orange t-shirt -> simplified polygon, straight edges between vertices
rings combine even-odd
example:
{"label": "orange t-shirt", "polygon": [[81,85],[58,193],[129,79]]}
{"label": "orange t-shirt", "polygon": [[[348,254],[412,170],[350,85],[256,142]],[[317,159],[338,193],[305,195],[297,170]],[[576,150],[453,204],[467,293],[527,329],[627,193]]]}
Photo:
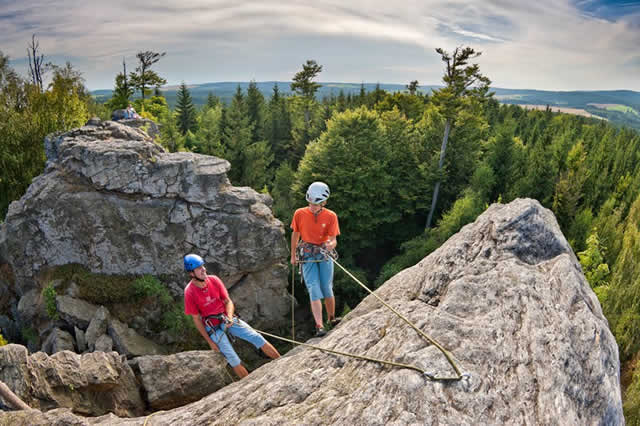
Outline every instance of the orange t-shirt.
{"label": "orange t-shirt", "polygon": [[327,208],[323,208],[316,216],[307,207],[296,209],[292,220],[291,229],[295,232],[300,233],[303,241],[314,244],[319,245],[327,241],[331,237],[336,236],[340,234],[337,214]]}

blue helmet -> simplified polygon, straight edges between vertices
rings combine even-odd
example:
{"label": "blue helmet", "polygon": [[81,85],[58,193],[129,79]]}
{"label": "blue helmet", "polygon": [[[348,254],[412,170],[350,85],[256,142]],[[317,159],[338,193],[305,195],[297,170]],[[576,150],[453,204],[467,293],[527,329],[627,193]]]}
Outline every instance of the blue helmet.
{"label": "blue helmet", "polygon": [[205,263],[203,259],[198,255],[194,254],[189,254],[184,257],[184,265],[185,271],[189,272],[192,271],[201,266]]}

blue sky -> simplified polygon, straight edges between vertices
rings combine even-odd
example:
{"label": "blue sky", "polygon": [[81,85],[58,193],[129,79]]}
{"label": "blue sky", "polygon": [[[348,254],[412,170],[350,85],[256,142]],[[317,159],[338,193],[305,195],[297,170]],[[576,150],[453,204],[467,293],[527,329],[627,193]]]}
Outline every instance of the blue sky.
{"label": "blue sky", "polygon": [[640,1],[546,0],[421,0],[371,1],[316,0],[312,1],[266,0],[254,1],[184,0],[180,2],[113,0],[107,2],[91,0],[0,0],[0,51],[11,58],[15,70],[27,75],[26,47],[35,32],[46,61],[62,64],[68,60],[82,73],[89,89],[112,88],[124,56],[129,70],[134,70],[136,51],[150,50],[168,53],[153,68],[171,84],[223,81],[289,81],[307,59],[314,59],[324,67],[319,81],[402,83],[417,79],[422,84],[440,84],[444,65],[433,49],[440,47],[448,50],[467,45],[483,52],[477,61],[495,87],[550,90],[594,90],[627,89],[640,91]]}

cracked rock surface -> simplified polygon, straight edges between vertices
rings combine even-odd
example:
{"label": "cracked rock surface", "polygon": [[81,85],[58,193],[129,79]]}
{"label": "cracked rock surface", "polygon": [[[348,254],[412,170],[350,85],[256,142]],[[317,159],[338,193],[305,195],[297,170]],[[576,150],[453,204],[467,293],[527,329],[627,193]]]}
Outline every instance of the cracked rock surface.
{"label": "cracked rock surface", "polygon": [[210,272],[224,279],[246,320],[273,326],[283,321],[288,310],[286,265],[287,251],[283,225],[271,213],[271,198],[246,187],[234,187],[226,176],[231,164],[224,159],[191,153],[168,153],[142,130],[111,121],[90,120],[85,126],[65,133],[48,136],[45,141],[47,164],[43,174],[35,178],[24,197],[10,205],[6,218],[0,229],[0,263],[9,265],[15,278],[16,292],[20,298],[35,288],[38,292],[45,285],[46,271],[61,265],[78,264],[95,274],[116,275],[160,275],[169,287],[182,288],[186,283],[182,262],[183,255],[191,252],[200,254],[205,260]]}
{"label": "cracked rock surface", "polygon": [[[583,275],[577,259],[564,238],[552,213],[533,200],[521,199],[505,205],[496,204],[418,264],[399,273],[378,289],[375,293],[451,352],[462,371],[470,376],[455,382],[434,382],[419,372],[326,353],[307,347],[298,348],[252,372],[248,378],[238,381],[190,405],[129,420],[112,415],[89,419],[60,410],[30,417],[31,425],[58,422],[69,424],[141,425],[146,421],[155,425],[241,424],[245,425],[320,424],[361,425],[476,425],[480,424],[537,425],[624,425],[620,388],[619,360],[616,343],[598,302]],[[324,338],[315,341],[319,346],[417,366],[438,376],[449,376],[454,372],[442,354],[370,295]],[[4,418],[23,425],[22,414],[7,414]]]}

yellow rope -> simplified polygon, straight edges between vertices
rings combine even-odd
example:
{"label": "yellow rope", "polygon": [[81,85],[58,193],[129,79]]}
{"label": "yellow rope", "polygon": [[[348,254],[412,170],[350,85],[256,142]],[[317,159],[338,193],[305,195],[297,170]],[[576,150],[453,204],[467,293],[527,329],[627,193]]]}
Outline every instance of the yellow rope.
{"label": "yellow rope", "polygon": [[[288,339],[259,330],[255,330],[267,336],[291,343],[316,349],[321,351],[350,357],[393,366],[415,370],[423,374],[433,381],[460,381],[464,376],[454,361],[452,355],[434,339],[427,335],[404,316],[388,304],[359,280],[331,256],[325,255],[330,259],[348,275],[368,292],[378,299],[381,303],[404,321],[428,341],[442,352],[456,373],[456,377],[436,377],[435,374],[428,372],[414,365],[402,364],[344,352],[332,350],[301,342],[295,340],[294,327],[294,313],[293,309],[294,299],[294,286],[295,266],[292,265],[292,339]],[[321,262],[325,260],[309,260],[305,261],[299,261],[299,263],[312,263]]]}
{"label": "yellow rope", "polygon": [[294,319],[295,313],[295,289],[294,291],[295,283],[295,265],[292,265],[291,269],[292,271],[292,276],[291,280],[292,284],[291,301],[291,333],[292,339],[295,339],[295,317]]}
{"label": "yellow rope", "polygon": [[447,360],[454,370],[457,376],[454,380],[460,380],[463,376],[455,362],[453,360],[451,354],[434,339],[430,337],[416,326],[409,320],[388,304],[361,282],[333,258],[329,257],[331,260],[368,292],[375,297],[386,307],[394,313],[404,321],[443,353]]}
{"label": "yellow rope", "polygon": [[155,412],[151,414],[152,415],[147,416],[144,422],[143,426],[146,426],[147,424],[147,423],[152,416],[158,413],[159,412]]}

